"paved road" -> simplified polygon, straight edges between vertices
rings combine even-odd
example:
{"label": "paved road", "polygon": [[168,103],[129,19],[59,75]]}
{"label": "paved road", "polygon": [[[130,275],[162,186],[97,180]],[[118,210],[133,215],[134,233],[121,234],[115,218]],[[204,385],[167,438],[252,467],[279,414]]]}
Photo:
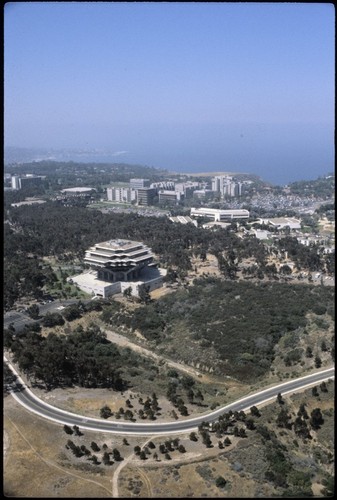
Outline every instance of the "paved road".
{"label": "paved road", "polygon": [[217,420],[224,412],[233,411],[245,411],[254,405],[257,406],[271,400],[275,399],[278,393],[286,394],[295,392],[311,385],[315,385],[330,378],[334,378],[334,367],[317,372],[313,374],[283,383],[245,397],[210,413],[186,420],[163,423],[139,423],[110,421],[102,419],[96,419],[74,414],[54,407],[37,398],[25,385],[23,381],[13,367],[9,365],[18,377],[18,381],[23,385],[22,389],[12,393],[13,397],[28,410],[48,419],[61,424],[66,424],[71,426],[76,425],[84,429],[100,432],[108,432],[117,434],[150,435],[164,435],[172,433],[183,433],[193,431],[203,422],[212,422]]}

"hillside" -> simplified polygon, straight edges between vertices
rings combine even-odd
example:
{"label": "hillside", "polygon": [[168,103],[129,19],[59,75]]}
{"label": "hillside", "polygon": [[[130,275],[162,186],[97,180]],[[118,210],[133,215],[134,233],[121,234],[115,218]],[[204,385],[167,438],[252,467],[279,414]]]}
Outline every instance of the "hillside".
{"label": "hillside", "polygon": [[131,311],[126,310],[115,312],[108,308],[104,314],[104,320],[116,327],[126,327],[135,333],[139,332],[153,349],[170,357],[218,376],[230,376],[244,382],[248,379],[252,381],[268,377],[271,371],[281,377],[287,372],[300,373],[304,370],[330,363],[334,353],[333,345],[334,289],[330,287],[282,283],[261,283],[231,282],[212,277],[194,280],[194,284],[159,298],[154,302]]}

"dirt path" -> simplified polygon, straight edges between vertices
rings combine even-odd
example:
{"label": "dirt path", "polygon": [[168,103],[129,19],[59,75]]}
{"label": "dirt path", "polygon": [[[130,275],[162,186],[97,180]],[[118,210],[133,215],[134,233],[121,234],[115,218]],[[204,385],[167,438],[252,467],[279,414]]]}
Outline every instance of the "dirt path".
{"label": "dirt path", "polygon": [[136,344],[131,341],[125,337],[101,326],[101,330],[105,332],[108,340],[122,347],[128,347],[136,352],[137,352],[153,359],[154,361],[164,363],[179,370],[186,372],[192,376],[197,378],[202,381],[205,376],[193,368],[170,360]]}
{"label": "dirt path", "polygon": [[[112,480],[112,497],[117,498],[118,498],[118,481],[119,475],[121,471],[134,457],[134,453],[132,451],[129,456],[123,461],[119,464],[114,473]],[[148,443],[156,437],[152,436],[145,441],[141,447],[141,449],[145,449],[144,448],[147,444]],[[150,492],[151,494],[151,485],[147,480],[146,482],[148,486],[149,484]]]}

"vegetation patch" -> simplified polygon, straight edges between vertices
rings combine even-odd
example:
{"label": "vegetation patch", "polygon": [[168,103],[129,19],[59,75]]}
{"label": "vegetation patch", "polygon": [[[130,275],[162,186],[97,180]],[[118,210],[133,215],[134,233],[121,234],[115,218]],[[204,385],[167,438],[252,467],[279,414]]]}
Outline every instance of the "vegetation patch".
{"label": "vegetation patch", "polygon": [[[111,311],[102,315],[102,319],[113,324],[124,325],[133,330],[137,330],[155,347],[188,364],[193,364],[202,370],[211,370],[215,374],[232,376],[242,381],[258,379],[266,375],[269,371],[275,358],[277,345],[288,348],[285,361],[286,366],[300,363],[305,357],[304,349],[298,345],[300,339],[304,334],[305,328],[313,322],[309,320],[310,314],[317,318],[317,312],[324,314],[323,326],[331,325],[333,320],[331,315],[334,307],[334,290],[330,287],[318,287],[307,285],[290,285],[286,283],[267,283],[255,284],[243,282],[232,282],[211,277],[193,280],[195,284],[161,298],[146,306],[139,307],[126,315]],[[324,311],[318,311],[318,304],[324,304]]]}

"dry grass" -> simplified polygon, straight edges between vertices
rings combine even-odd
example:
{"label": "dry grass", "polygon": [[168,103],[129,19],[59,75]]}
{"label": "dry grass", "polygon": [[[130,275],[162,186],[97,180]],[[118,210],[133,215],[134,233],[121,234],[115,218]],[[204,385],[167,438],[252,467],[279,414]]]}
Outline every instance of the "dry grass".
{"label": "dry grass", "polygon": [[[145,461],[133,455],[134,445],[144,445],[144,438],[133,436],[127,437],[128,445],[122,443],[122,436],[85,431],[82,437],[69,436],[77,445],[84,444],[89,448],[91,441],[95,441],[101,448],[97,455],[100,460],[102,454],[102,446],[105,442],[110,450],[114,447],[120,450],[123,457],[132,460],[120,471],[118,497],[155,497],[159,498],[208,497],[230,497],[234,498],[273,497],[276,492],[273,486],[264,480],[255,464],[258,457],[263,454],[254,431],[249,431],[248,438],[244,440],[231,436],[232,445],[222,450],[217,447],[218,439],[211,433],[213,448],[207,448],[200,442],[191,442],[188,434],[179,436],[180,442],[186,448],[186,453],[170,452],[171,460],[167,460],[159,450],[159,445],[169,438],[164,436],[151,438],[156,446]],[[49,422],[29,413],[8,395],[4,402],[5,457],[4,462],[4,491],[7,496],[20,497],[104,498],[112,496],[112,479],[118,464],[94,467],[84,458],[77,459],[64,447],[69,437],[60,425]],[[313,434],[313,440],[304,445],[300,442],[300,450],[293,450],[294,431],[285,431],[276,428],[274,422],[277,412],[276,403],[262,407],[262,422],[275,431],[288,450],[300,458],[312,456],[312,450],[319,445],[320,450],[332,451],[333,421],[332,409],[334,384],[330,382],[327,393],[321,393],[317,399],[311,395],[311,390],[285,397],[288,410],[295,415],[301,402],[306,401],[308,414],[314,408],[320,407],[326,421],[319,431]],[[93,397],[82,400],[80,404],[86,409],[102,404]],[[313,479],[313,491],[320,497],[322,472]],[[223,489],[217,488],[215,481],[218,476],[223,476],[228,482]],[[333,473],[333,463],[321,467],[321,471]],[[235,461],[243,464],[243,470],[232,468]],[[159,461],[154,461],[153,452],[158,452]]]}

